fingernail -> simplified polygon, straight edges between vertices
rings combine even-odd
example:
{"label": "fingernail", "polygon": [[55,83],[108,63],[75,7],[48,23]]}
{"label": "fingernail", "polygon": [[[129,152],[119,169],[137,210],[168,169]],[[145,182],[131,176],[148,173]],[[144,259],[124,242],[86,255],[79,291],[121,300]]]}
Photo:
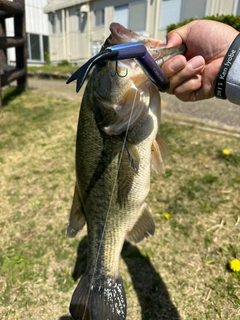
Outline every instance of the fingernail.
{"label": "fingernail", "polygon": [[174,59],[173,59],[169,65],[169,69],[170,67],[171,71],[176,72],[180,70],[184,67],[184,61],[183,63],[182,59],[180,59],[177,57]]}
{"label": "fingernail", "polygon": [[202,68],[204,64],[204,60],[203,57],[199,56],[195,56],[195,57],[188,61],[188,65],[192,70],[199,69],[201,66]]}

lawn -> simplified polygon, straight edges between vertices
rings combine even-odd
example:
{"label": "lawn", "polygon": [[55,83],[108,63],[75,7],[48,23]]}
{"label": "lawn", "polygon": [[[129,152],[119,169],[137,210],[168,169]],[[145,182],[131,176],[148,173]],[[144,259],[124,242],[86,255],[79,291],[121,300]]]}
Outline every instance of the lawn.
{"label": "lawn", "polygon": [[[240,272],[233,272],[229,267],[229,262],[234,259],[240,259],[240,147],[239,138],[201,130],[191,126],[184,126],[163,121],[160,130],[170,149],[170,155],[165,163],[166,171],[165,175],[153,174],[148,203],[152,210],[156,224],[155,235],[136,246],[126,242],[122,254],[120,266],[128,301],[128,320],[159,320],[164,319],[205,320],[240,320]],[[77,102],[59,98],[53,95],[39,95],[32,89],[11,99],[12,93],[5,92],[5,105],[0,112],[0,192],[1,196],[0,207],[0,320],[33,319],[69,320],[68,307],[77,280],[85,269],[87,251],[86,228],[74,239],[67,238],[65,231],[72,199],[75,175],[74,166],[75,138],[79,106]]]}
{"label": "lawn", "polygon": [[79,66],[75,66],[68,63],[66,63],[62,62],[64,63],[57,65],[59,66],[48,65],[34,66],[28,66],[28,72],[31,73],[36,73],[34,74],[43,73],[62,74],[70,75],[68,74],[75,72],[78,67]]}

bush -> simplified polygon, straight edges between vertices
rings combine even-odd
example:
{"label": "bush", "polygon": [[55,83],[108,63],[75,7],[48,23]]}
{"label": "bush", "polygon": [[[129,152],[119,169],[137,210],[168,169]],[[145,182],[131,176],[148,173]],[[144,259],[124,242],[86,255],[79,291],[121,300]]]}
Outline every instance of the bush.
{"label": "bush", "polygon": [[65,66],[69,66],[71,64],[66,60],[62,60],[61,62],[57,64],[57,66],[61,66],[61,67]]}
{"label": "bush", "polygon": [[[215,16],[207,16],[201,19],[204,19],[213,20],[218,21],[227,24],[231,26],[240,32],[240,16],[228,15],[218,15],[218,14]],[[176,24],[172,24],[167,27],[167,32],[171,32],[170,31],[175,29],[190,22],[191,21],[199,19],[197,18],[190,18],[192,19],[185,20],[181,22]]]}

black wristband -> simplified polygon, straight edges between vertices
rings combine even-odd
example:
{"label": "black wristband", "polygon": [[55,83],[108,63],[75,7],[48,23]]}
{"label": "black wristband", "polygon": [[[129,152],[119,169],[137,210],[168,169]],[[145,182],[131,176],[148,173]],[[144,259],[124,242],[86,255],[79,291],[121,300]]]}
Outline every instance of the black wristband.
{"label": "black wristband", "polygon": [[234,40],[231,45],[226,55],[225,56],[223,61],[219,72],[218,75],[215,88],[215,96],[218,98],[223,99],[227,99],[225,92],[226,81],[227,75],[233,63],[239,52],[240,48],[240,33],[239,33]]}

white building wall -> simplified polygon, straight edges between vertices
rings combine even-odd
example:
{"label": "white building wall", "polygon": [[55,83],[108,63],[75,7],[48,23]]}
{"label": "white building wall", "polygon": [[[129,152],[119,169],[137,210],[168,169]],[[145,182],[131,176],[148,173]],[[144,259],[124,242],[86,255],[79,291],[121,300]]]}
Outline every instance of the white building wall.
{"label": "white building wall", "polygon": [[[81,64],[91,57],[92,55],[97,53],[101,45],[109,34],[109,26],[113,21],[121,23],[132,30],[166,42],[166,26],[173,23],[178,23],[186,19],[193,18],[202,18],[207,15],[226,14],[240,14],[240,0],[67,0],[48,0],[48,4],[44,9],[50,16],[57,15],[58,12],[65,11],[65,22],[62,31],[56,30],[50,36],[50,49],[51,51],[50,58],[52,62],[57,63],[65,59],[72,63]],[[82,7],[88,7],[88,11],[85,16],[86,22],[85,28],[81,30],[76,27],[76,11],[78,7],[81,13]],[[104,24],[95,26],[95,12],[104,8],[105,18]],[[142,30],[144,24],[144,14],[145,16],[145,30]],[[141,3],[147,7],[145,12]],[[139,10],[135,10],[132,8],[139,8]],[[59,50],[61,46],[64,50]]]}
{"label": "white building wall", "polygon": [[[7,36],[12,37],[14,36],[14,31],[13,18],[9,18],[5,20],[6,26],[6,32]],[[7,63],[10,65],[14,65],[16,60],[15,55],[15,48],[8,48],[7,51]]]}
{"label": "white building wall", "polygon": [[235,6],[238,4],[239,0],[208,0],[207,11],[206,15],[213,15],[217,14],[222,15],[222,14],[227,15],[235,14]]}
{"label": "white building wall", "polygon": [[49,34],[48,29],[48,15],[43,12],[43,7],[47,4],[48,0],[25,0],[26,18],[26,30],[28,33],[32,33],[48,35]]}
{"label": "white building wall", "polygon": [[[29,34],[35,34],[40,35],[40,47],[43,51],[43,46],[42,35],[49,36],[48,25],[48,15],[43,12],[43,7],[47,5],[48,1],[46,0],[25,0],[26,27],[26,32]],[[6,23],[6,28],[7,36],[14,36],[14,31],[13,18],[5,19]],[[8,48],[7,50],[8,64],[14,65],[16,60],[15,53],[15,48]],[[36,60],[28,59],[28,63],[40,64],[44,63],[44,52],[41,52],[40,60]]]}

